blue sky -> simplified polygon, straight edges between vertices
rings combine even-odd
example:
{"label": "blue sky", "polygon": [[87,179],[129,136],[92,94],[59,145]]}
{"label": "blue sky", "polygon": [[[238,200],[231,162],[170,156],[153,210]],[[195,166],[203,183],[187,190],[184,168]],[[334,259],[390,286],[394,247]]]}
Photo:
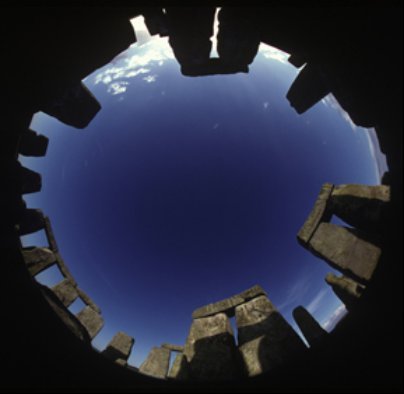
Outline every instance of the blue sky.
{"label": "blue sky", "polygon": [[[101,103],[102,109],[86,130],[75,130],[43,114],[35,116],[31,128],[51,138],[46,158],[22,158],[24,165],[43,174],[43,190],[39,193],[26,196],[28,206],[41,208],[51,219],[62,255],[79,284],[101,308],[106,325],[92,343],[102,350],[117,331],[123,331],[137,339],[129,363],[139,366],[151,348],[166,341],[183,345],[189,329],[192,311],[202,305],[223,299],[259,283],[268,293],[269,297],[289,322],[295,326],[291,314],[294,307],[304,305],[324,327],[330,329],[334,320],[345,311],[324,280],[325,274],[334,270],[296,244],[296,235],[309,213],[323,182],[378,184],[380,177],[375,158],[378,153],[369,131],[354,126],[330,95],[302,116],[297,115],[284,97],[298,71],[286,61],[287,55],[263,44],[248,74],[191,78],[182,76],[166,39],[156,38],[134,46],[107,65],[86,78],[84,82]],[[62,278],[55,268],[37,277],[42,282],[52,286]],[[44,234],[38,233],[23,239],[25,245],[46,245]],[[76,313],[81,305],[72,305],[72,310]]]}

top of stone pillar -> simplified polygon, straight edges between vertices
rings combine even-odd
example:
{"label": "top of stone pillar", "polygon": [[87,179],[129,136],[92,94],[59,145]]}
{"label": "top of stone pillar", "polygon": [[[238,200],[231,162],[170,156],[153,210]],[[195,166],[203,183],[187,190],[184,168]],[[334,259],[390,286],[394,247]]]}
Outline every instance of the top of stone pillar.
{"label": "top of stone pillar", "polygon": [[249,289],[231,297],[199,308],[195,310],[192,314],[192,318],[195,319],[209,316],[214,315],[218,313],[226,313],[229,317],[234,316],[235,312],[235,307],[248,301],[261,295],[267,295],[265,291],[259,285],[255,285]]}

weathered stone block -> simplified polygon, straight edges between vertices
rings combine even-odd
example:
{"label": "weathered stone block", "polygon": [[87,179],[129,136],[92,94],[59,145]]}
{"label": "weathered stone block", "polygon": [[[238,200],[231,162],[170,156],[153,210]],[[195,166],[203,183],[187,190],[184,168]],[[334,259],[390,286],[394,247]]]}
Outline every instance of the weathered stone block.
{"label": "weathered stone block", "polygon": [[328,204],[334,185],[327,183],[322,186],[322,187],[318,197],[310,214],[303,226],[300,230],[297,236],[299,242],[303,244],[303,245],[307,244],[319,225],[323,221],[327,221],[331,218],[331,214],[328,208]]}
{"label": "weathered stone block", "polygon": [[41,179],[41,175],[38,173],[22,166],[20,166],[19,173],[20,171],[21,187],[21,193],[23,194],[34,193],[40,191],[41,189],[42,184]]}
{"label": "weathered stone block", "polygon": [[236,320],[238,328],[238,338],[239,350],[242,356],[248,376],[254,376],[267,371],[288,361],[301,354],[307,348],[297,334],[276,309],[266,296],[261,296],[236,307]]}
{"label": "weathered stone block", "polygon": [[[93,301],[84,291],[77,287],[78,288],[76,288],[80,298],[82,299],[85,304],[89,306],[95,311],[99,313],[101,313],[101,310]],[[66,271],[64,274],[65,275]]]}
{"label": "weathered stone block", "polygon": [[109,343],[106,348],[106,349],[102,351],[102,354],[113,361],[117,362],[121,365],[126,365],[128,359],[130,355],[132,348],[134,344],[134,338],[133,338],[122,332],[118,332]]}
{"label": "weathered stone block", "polygon": [[45,156],[48,146],[49,140],[46,136],[40,135],[33,131],[28,129],[22,133],[20,137],[19,148],[19,153],[25,156],[29,156],[38,157]]}
{"label": "weathered stone block", "polygon": [[165,348],[171,351],[179,352],[183,352],[184,350],[184,346],[177,345],[166,343],[164,343],[160,346],[163,348]]}
{"label": "weathered stone block", "polygon": [[315,346],[328,334],[307,310],[302,306],[297,306],[293,311],[293,316],[296,322],[310,346]]}
{"label": "weathered stone block", "polygon": [[34,276],[56,263],[56,258],[53,252],[46,248],[26,248],[22,250],[23,257],[27,267],[31,275]]}
{"label": "weathered stone block", "polygon": [[79,312],[76,316],[83,325],[87,330],[89,334],[91,339],[93,339],[103,327],[104,323],[102,316],[91,308],[90,306],[87,306]]}
{"label": "weathered stone block", "polygon": [[51,224],[49,217],[46,216],[44,219],[45,225],[45,232],[48,242],[49,246],[52,251],[57,252],[58,250],[57,242],[56,241]]}
{"label": "weathered stone block", "polygon": [[385,185],[372,186],[352,184],[335,186],[332,192],[330,203],[333,213],[349,224],[357,228],[367,232],[372,231],[377,231],[382,229],[384,222],[384,211],[390,199],[390,187]]}
{"label": "weathered stone block", "polygon": [[[68,269],[61,255],[57,252],[55,254],[57,261],[58,267],[60,270],[63,276],[67,279],[76,287],[77,287],[77,283],[76,281]],[[79,294],[81,298],[81,293],[80,295],[81,290],[77,289],[77,290],[79,293]],[[83,297],[83,301],[87,304],[91,306],[90,303],[85,302],[84,298]],[[95,308],[92,309],[96,310]]]}
{"label": "weathered stone block", "polygon": [[101,108],[100,104],[83,83],[81,83],[70,87],[70,88],[65,91],[64,95],[56,100],[43,106],[40,110],[56,118],[62,122],[77,128],[85,128],[98,112]]}
{"label": "weathered stone block", "polygon": [[364,286],[351,279],[344,276],[338,277],[332,273],[328,273],[325,280],[332,288],[334,292],[337,296],[345,305],[348,310],[349,310],[355,305],[362,294],[365,288]]}
{"label": "weathered stone block", "polygon": [[309,63],[302,69],[292,84],[286,96],[293,108],[295,108],[296,112],[300,114],[306,111],[332,91],[325,76],[319,66]]}
{"label": "weathered stone block", "polygon": [[189,378],[189,368],[188,363],[184,354],[180,353],[178,353],[170,370],[168,374],[168,378],[180,380],[185,380]]}
{"label": "weathered stone block", "polygon": [[216,315],[193,320],[183,353],[188,361],[190,378],[196,380],[230,380],[239,376],[240,372],[240,366],[237,351],[229,319],[223,312]]}
{"label": "weathered stone block", "polygon": [[18,224],[18,234],[21,236],[36,232],[43,229],[45,225],[44,216],[41,210],[37,209],[25,209],[22,214]]}
{"label": "weathered stone block", "polygon": [[163,379],[167,377],[169,366],[170,354],[170,350],[162,348],[153,347],[150,352],[147,358],[141,365],[139,368],[139,372],[158,378]]}
{"label": "weathered stone block", "polygon": [[219,313],[226,313],[229,317],[234,316],[234,308],[239,305],[251,299],[261,295],[266,295],[266,292],[258,285],[256,285],[251,288],[239,294],[233,296],[224,300],[219,301],[215,303],[210,304],[197,309],[191,314],[194,319],[210,316]]}
{"label": "weathered stone block", "polygon": [[311,238],[309,248],[312,252],[328,262],[332,266],[348,276],[363,281],[369,281],[375,269],[381,254],[381,249],[370,241],[367,236],[357,230],[350,229],[329,223],[321,223],[317,230]]}
{"label": "weathered stone block", "polygon": [[69,307],[78,297],[79,295],[76,288],[75,287],[68,279],[64,279],[64,280],[56,285],[51,289],[64,305],[65,307]]}

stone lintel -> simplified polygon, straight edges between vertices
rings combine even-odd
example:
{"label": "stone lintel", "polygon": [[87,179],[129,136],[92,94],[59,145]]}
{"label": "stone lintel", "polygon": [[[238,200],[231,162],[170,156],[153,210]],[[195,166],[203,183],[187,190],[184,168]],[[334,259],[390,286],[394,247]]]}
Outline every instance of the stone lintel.
{"label": "stone lintel", "polygon": [[81,310],[76,316],[83,325],[87,330],[91,339],[95,337],[103,327],[104,323],[102,316],[97,312],[90,307],[91,306],[87,306]]}
{"label": "stone lintel", "polygon": [[366,235],[357,230],[339,226],[331,223],[321,223],[310,241],[309,250],[314,254],[325,260],[334,268],[355,280],[366,282],[370,280],[376,267],[381,254],[381,249],[369,240]]}
{"label": "stone lintel", "polygon": [[23,248],[22,253],[27,268],[32,276],[34,276],[38,274],[52,265],[56,264],[56,257],[52,251],[46,248],[37,247],[33,248]]}
{"label": "stone lintel", "polygon": [[251,288],[239,294],[233,296],[224,300],[219,301],[199,308],[195,310],[192,314],[193,319],[201,318],[214,315],[218,313],[226,313],[229,317],[234,316],[234,308],[239,305],[249,300],[262,295],[266,295],[266,292],[258,285],[256,285]]}
{"label": "stone lintel", "polygon": [[366,287],[353,280],[347,277],[343,276],[339,277],[331,273],[328,273],[325,278],[325,280],[332,288],[334,292],[337,296],[345,305],[349,309],[356,304],[358,300],[361,296],[365,288]]}
{"label": "stone lintel", "polygon": [[184,350],[184,346],[171,344],[169,343],[164,343],[160,346],[163,348],[167,349],[171,351],[179,352],[183,352]]}
{"label": "stone lintel", "polygon": [[51,289],[64,305],[65,307],[69,307],[78,297],[79,295],[75,286],[67,279],[65,279],[53,287]]}
{"label": "stone lintel", "polygon": [[139,372],[149,375],[153,377],[162,379],[166,379],[168,373],[170,356],[170,350],[162,348],[157,347],[153,347],[150,352],[145,361],[141,364],[139,368]]}
{"label": "stone lintel", "polygon": [[58,247],[56,241],[51,224],[49,217],[45,217],[45,232],[48,242],[50,249],[56,252],[58,251]]}
{"label": "stone lintel", "polygon": [[99,313],[101,313],[101,310],[93,301],[84,291],[77,287],[76,289],[79,295],[79,296],[84,303],[89,306],[94,310]]}
{"label": "stone lintel", "polygon": [[55,254],[57,261],[58,266],[63,276],[67,279],[76,287],[77,287],[77,283],[76,281],[68,269],[61,255],[57,252]]}
{"label": "stone lintel", "polygon": [[319,225],[323,221],[327,221],[331,218],[331,214],[328,209],[328,202],[334,187],[334,185],[329,183],[325,183],[322,187],[312,210],[309,216],[305,222],[303,226],[299,231],[297,235],[298,241],[305,246],[310,240]]}

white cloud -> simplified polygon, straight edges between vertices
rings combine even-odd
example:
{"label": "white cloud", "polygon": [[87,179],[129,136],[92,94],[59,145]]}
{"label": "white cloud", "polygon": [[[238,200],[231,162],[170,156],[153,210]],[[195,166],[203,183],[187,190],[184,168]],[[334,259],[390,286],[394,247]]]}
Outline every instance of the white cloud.
{"label": "white cloud", "polygon": [[314,314],[317,310],[321,304],[321,302],[324,297],[327,293],[328,289],[322,289],[313,299],[313,300],[308,304],[306,309],[311,313]]}
{"label": "white cloud", "polygon": [[341,106],[337,100],[332,94],[329,94],[320,101],[326,106],[335,110],[339,112],[343,119],[348,122],[354,132],[355,131],[359,128],[358,127],[352,120],[349,115]]}
{"label": "white cloud", "polygon": [[288,60],[289,54],[278,49],[274,47],[272,47],[266,44],[261,43],[259,47],[259,53],[263,54],[264,57],[270,59],[276,60],[280,62],[285,64],[289,64]]}
{"label": "white cloud", "polygon": [[324,321],[322,323],[323,328],[329,332],[332,331],[335,326],[347,313],[347,312],[346,308],[344,304],[341,304],[340,306],[336,308],[332,314]]}
{"label": "white cloud", "polygon": [[157,75],[150,75],[143,78],[143,80],[144,80],[148,83],[155,82],[157,77]]}
{"label": "white cloud", "polygon": [[127,88],[128,82],[122,81],[118,82],[115,82],[109,85],[108,88],[108,93],[112,93],[110,94],[115,95],[121,94],[125,92]]}
{"label": "white cloud", "polygon": [[268,102],[264,102],[263,104],[263,108],[266,110],[268,108],[269,104]]}

